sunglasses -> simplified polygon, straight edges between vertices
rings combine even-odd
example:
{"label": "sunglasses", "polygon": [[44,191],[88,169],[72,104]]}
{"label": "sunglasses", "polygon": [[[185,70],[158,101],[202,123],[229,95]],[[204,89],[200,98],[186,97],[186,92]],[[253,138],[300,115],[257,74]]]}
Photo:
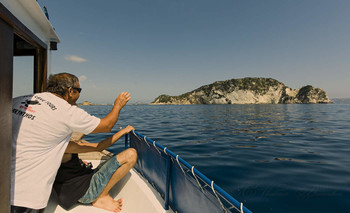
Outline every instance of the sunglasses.
{"label": "sunglasses", "polygon": [[79,92],[77,93],[81,93],[82,88],[72,87],[71,88],[73,89],[77,91]]}

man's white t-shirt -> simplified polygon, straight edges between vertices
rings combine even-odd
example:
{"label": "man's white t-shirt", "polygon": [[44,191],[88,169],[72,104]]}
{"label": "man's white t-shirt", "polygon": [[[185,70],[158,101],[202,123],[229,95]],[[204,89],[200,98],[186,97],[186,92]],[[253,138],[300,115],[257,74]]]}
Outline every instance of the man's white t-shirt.
{"label": "man's white t-shirt", "polygon": [[13,151],[12,156],[11,187],[11,204],[17,206],[21,206],[34,209],[40,209],[45,208],[48,202],[54,180],[70,138],[73,132],[81,132],[85,134],[89,134],[99,125],[100,119],[90,115],[82,109],[71,105],[66,101],[49,92],[45,92],[27,96],[23,96],[13,99],[12,123],[12,147]]}

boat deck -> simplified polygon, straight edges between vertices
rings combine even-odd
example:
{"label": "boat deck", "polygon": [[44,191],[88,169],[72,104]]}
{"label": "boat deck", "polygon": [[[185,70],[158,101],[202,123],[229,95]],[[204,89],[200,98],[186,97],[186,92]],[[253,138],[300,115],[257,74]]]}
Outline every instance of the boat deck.
{"label": "boat deck", "polygon": [[[141,176],[135,171],[131,170],[124,178],[111,189],[110,194],[115,200],[122,198],[124,199],[122,213],[133,213],[137,212],[150,213],[170,213],[174,211],[170,210],[164,210],[163,206],[163,202],[164,202],[159,194],[148,182],[148,181]],[[57,197],[55,193],[56,192],[52,192],[48,205],[45,210],[45,213],[103,213],[110,212],[105,210],[93,207],[92,205],[77,204],[69,210],[67,211],[57,204]],[[98,166],[101,160],[104,160],[108,158],[109,153],[103,152],[105,153],[94,153],[84,154],[80,155],[81,158],[88,161],[92,163],[94,167]]]}

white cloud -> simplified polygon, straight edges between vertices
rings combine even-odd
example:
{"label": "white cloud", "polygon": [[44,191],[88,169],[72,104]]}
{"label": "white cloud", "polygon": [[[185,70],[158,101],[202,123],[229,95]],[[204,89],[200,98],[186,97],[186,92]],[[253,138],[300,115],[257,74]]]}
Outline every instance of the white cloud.
{"label": "white cloud", "polygon": [[87,77],[84,75],[80,76],[79,77],[79,81],[83,82],[87,80]]}
{"label": "white cloud", "polygon": [[82,63],[87,61],[87,59],[74,55],[67,55],[63,58],[65,58],[65,60],[74,62],[78,63]]}

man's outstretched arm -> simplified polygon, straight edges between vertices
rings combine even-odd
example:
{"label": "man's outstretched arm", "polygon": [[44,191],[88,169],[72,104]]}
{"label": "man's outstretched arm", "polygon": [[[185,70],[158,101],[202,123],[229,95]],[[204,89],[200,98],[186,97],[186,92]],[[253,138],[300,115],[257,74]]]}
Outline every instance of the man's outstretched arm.
{"label": "man's outstretched arm", "polygon": [[126,92],[122,92],[117,98],[114,103],[114,105],[112,109],[107,115],[105,118],[101,119],[101,120],[98,126],[91,132],[93,133],[110,132],[117,121],[118,120],[120,111],[126,104],[130,99],[130,94]]}
{"label": "man's outstretched arm", "polygon": [[89,142],[83,143],[79,143],[74,141],[70,141],[66,149],[65,153],[84,153],[89,152],[100,151],[104,150],[113,144],[118,140],[124,135],[135,129],[131,126],[127,126],[127,127],[119,131],[115,134],[113,136],[109,137],[98,143],[87,143]]}

